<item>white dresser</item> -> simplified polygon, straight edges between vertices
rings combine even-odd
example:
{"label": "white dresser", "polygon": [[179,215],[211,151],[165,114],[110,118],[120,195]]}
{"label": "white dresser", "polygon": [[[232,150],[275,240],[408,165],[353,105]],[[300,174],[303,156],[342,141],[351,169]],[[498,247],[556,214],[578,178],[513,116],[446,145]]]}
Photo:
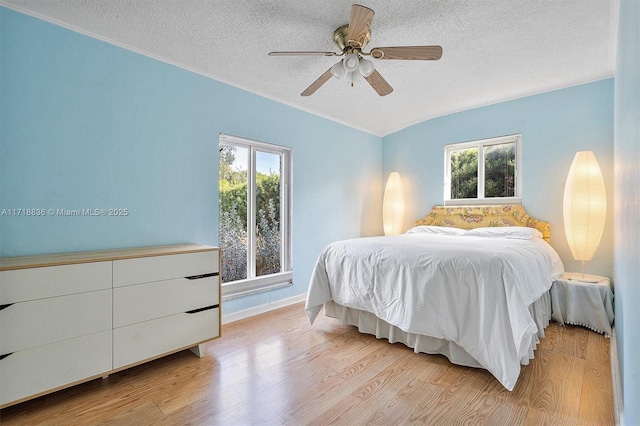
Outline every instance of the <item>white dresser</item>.
{"label": "white dresser", "polygon": [[199,357],[203,355],[202,343],[220,336],[220,313],[219,248],[187,243],[180,245],[0,259],[0,408],[151,360],[183,349],[192,348]]}

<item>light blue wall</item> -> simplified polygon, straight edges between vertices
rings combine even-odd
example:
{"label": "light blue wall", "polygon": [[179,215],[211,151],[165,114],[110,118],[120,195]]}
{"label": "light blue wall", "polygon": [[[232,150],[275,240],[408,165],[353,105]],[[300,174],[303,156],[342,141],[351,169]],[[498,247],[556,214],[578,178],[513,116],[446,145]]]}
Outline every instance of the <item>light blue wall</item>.
{"label": "light blue wall", "polygon": [[313,264],[322,247],[333,240],[381,233],[381,139],[216,81],[4,8],[0,8],[0,162],[0,209],[36,208],[49,209],[128,208],[128,217],[28,217],[0,216],[0,256],[12,256],[192,242],[216,245],[218,241],[218,135],[222,132],[293,148],[293,252],[294,286],[230,302],[224,306],[225,313],[305,293]]}
{"label": "light blue wall", "polygon": [[623,385],[623,420],[626,425],[640,425],[640,310],[638,306],[640,299],[640,44],[640,3],[636,0],[622,0],[620,4],[616,71],[615,76],[615,166],[616,198],[615,290],[616,333],[619,364]]}
{"label": "light blue wall", "polygon": [[580,263],[572,259],[565,237],[562,213],[564,185],[575,151],[594,150],[603,173],[608,197],[608,213],[603,237],[593,260],[587,263],[586,272],[612,277],[613,264],[613,78],[453,114],[420,123],[383,138],[383,177],[391,171],[400,171],[405,187],[405,194],[408,201],[405,228],[410,227],[414,221],[426,215],[433,205],[442,205],[444,197],[444,145],[512,134],[522,134],[523,163],[523,205],[532,216],[551,222],[551,243],[561,256],[567,271],[580,271]]}

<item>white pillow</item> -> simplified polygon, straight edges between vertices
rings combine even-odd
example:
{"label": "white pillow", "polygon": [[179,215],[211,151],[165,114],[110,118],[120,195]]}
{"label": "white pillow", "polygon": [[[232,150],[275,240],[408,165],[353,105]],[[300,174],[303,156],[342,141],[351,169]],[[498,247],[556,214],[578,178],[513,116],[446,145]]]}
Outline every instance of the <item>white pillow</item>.
{"label": "white pillow", "polygon": [[410,234],[415,234],[419,233],[426,234],[452,235],[463,235],[466,231],[462,229],[452,227],[438,226],[429,226],[423,225],[411,228],[405,233]]}
{"label": "white pillow", "polygon": [[465,232],[464,236],[498,237],[520,239],[542,238],[541,232],[534,228],[526,227],[512,226],[510,227],[484,227],[472,229]]}

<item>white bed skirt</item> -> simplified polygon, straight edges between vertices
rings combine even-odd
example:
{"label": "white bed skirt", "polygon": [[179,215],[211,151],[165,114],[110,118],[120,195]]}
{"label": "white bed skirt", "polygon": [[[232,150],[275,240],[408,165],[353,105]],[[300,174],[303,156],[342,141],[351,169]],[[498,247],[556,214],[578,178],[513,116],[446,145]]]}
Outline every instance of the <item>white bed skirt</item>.
{"label": "white bed skirt", "polygon": [[[324,303],[325,315],[340,320],[342,324],[356,326],[360,332],[375,335],[377,339],[385,338],[391,343],[399,342],[413,349],[415,353],[441,354],[447,357],[452,363],[470,367],[485,368],[461,347],[452,341],[406,332],[392,325],[368,312],[343,306],[331,301]],[[550,295],[547,291],[543,296],[531,305],[529,309],[538,328],[538,333],[532,336],[527,355],[520,360],[521,365],[528,365],[530,359],[534,358],[534,352],[540,339],[544,337],[544,330],[549,324],[551,316],[551,306]]]}

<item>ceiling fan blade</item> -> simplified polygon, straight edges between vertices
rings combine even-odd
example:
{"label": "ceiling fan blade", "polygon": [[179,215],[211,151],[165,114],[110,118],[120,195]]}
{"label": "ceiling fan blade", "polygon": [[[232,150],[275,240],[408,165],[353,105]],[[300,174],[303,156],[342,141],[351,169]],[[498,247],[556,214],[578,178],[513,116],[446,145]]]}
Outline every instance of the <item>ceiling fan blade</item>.
{"label": "ceiling fan blade", "polygon": [[370,53],[373,58],[378,59],[409,60],[439,60],[442,55],[442,46],[401,46],[399,47],[378,47],[371,49]]}
{"label": "ceiling fan blade", "polygon": [[325,83],[332,77],[331,70],[331,68],[324,73],[316,80],[305,90],[301,93],[301,96],[309,96],[316,92],[316,90],[322,86]]}
{"label": "ceiling fan blade", "polygon": [[381,96],[385,96],[391,93],[393,89],[385,79],[381,76],[377,70],[374,70],[366,79],[374,90]]}
{"label": "ceiling fan blade", "polygon": [[267,56],[338,56],[343,54],[339,53],[324,51],[326,52],[320,51],[277,51],[273,52],[269,52]]}
{"label": "ceiling fan blade", "polygon": [[362,48],[368,41],[367,37],[369,34],[370,28],[374,15],[374,11],[366,7],[360,5],[354,4],[351,11],[350,20],[348,27],[348,44],[355,48]]}

